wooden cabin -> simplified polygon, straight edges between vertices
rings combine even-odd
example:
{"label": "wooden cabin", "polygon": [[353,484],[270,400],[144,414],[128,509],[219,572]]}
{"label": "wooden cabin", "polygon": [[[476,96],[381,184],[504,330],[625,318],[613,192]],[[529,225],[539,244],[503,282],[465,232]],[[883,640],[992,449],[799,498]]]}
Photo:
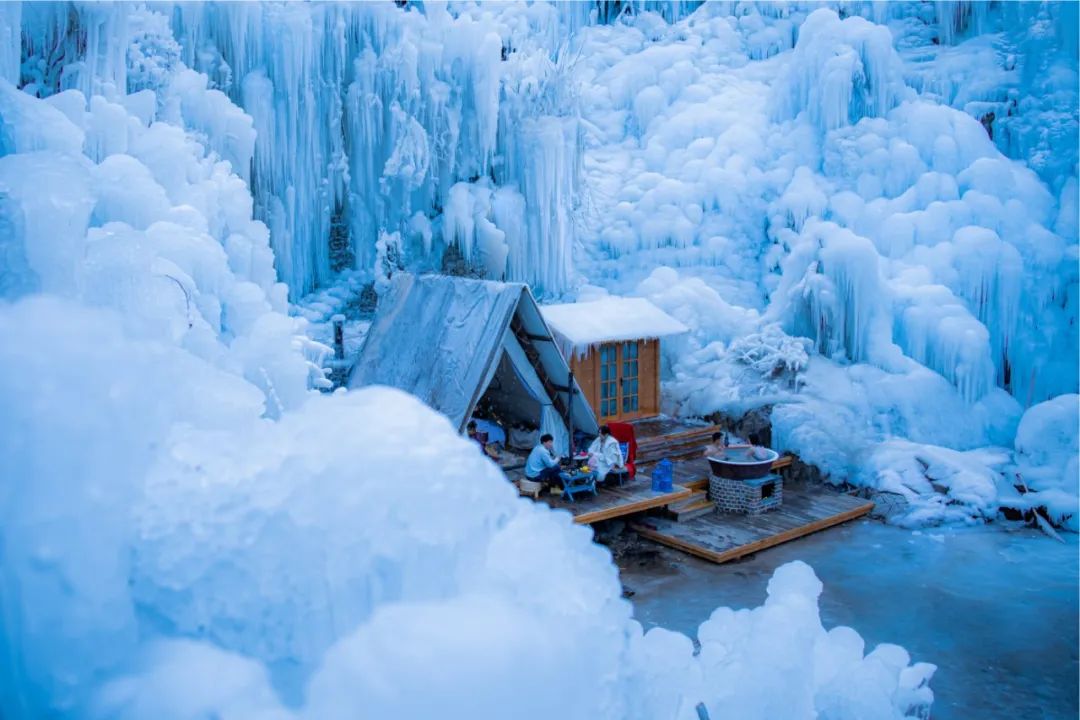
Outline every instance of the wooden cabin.
{"label": "wooden cabin", "polygon": [[684,325],[643,298],[607,297],[594,301],[542,306],[544,319],[568,359],[576,381],[600,422],[622,422],[655,416],[660,413],[660,343],[663,338],[687,332]]}

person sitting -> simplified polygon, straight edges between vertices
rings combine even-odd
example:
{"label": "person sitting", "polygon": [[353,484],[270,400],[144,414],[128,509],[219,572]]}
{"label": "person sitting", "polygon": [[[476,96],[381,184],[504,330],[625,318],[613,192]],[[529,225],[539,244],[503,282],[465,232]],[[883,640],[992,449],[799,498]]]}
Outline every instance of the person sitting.
{"label": "person sitting", "polygon": [[479,434],[476,421],[470,420],[466,427],[467,436],[479,445],[483,453],[489,457],[497,459],[500,455],[494,449],[488,446],[483,437]]}
{"label": "person sitting", "polygon": [[559,458],[553,450],[553,435],[545,433],[540,438],[540,442],[531,451],[526,462],[525,475],[528,480],[552,485],[556,482],[562,482],[563,476],[560,470]]}
{"label": "person sitting", "polygon": [[712,435],[712,439],[711,443],[705,446],[703,456],[707,458],[711,457],[722,458],[727,448],[723,433],[715,431]]}
{"label": "person sitting", "polygon": [[603,425],[599,428],[600,433],[588,448],[588,463],[591,468],[596,470],[598,482],[604,482],[608,475],[626,473],[627,469],[619,443],[611,434],[609,426]]}

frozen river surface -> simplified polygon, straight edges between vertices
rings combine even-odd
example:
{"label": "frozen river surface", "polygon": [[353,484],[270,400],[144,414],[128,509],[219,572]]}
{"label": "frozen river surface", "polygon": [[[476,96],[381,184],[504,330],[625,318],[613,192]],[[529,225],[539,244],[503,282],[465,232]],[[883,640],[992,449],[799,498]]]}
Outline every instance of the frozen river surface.
{"label": "frozen river surface", "polygon": [[628,559],[622,563],[623,583],[635,590],[636,617],[647,627],[659,625],[695,636],[698,625],[718,606],[756,607],[764,600],[767,581],[776,567],[798,558],[810,564],[826,586],[820,601],[824,626],[848,625],[858,630],[871,649],[877,643],[894,642],[905,647],[914,659],[939,665],[931,685],[935,692],[933,720],[993,720],[1009,718],[1075,720],[1078,716],[1078,536],[1063,534],[1064,545],[1030,529],[997,525],[968,529],[943,529],[913,533],[871,521],[859,521],[760,553],[742,562],[716,566],[664,549],[660,563]]}

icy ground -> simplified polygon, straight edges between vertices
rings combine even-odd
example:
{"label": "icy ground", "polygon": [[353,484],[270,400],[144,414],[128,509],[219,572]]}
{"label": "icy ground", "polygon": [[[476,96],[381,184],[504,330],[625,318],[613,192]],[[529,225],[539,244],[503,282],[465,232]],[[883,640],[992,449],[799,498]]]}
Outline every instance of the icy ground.
{"label": "icy ground", "polygon": [[635,616],[647,627],[658,625],[690,633],[710,614],[715,604],[752,608],[761,601],[767,579],[775,567],[799,558],[811,564],[826,586],[821,598],[822,620],[826,626],[856,622],[868,642],[900,636],[915,660],[931,659],[940,665],[933,682],[936,696],[932,716],[937,720],[1041,718],[1048,720],[1072,720],[1078,714],[1078,591],[1078,537],[1069,533],[1061,544],[1031,529],[1012,526],[910,532],[871,521],[858,521],[769,550],[740,562],[718,566],[676,555],[640,566],[630,557],[621,566],[622,581],[634,590]]}

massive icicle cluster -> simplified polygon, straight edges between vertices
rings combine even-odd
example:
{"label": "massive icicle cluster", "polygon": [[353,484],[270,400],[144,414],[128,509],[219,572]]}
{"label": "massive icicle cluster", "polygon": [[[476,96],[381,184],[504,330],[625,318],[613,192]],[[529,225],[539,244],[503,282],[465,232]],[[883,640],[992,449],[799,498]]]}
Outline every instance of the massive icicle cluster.
{"label": "massive icicle cluster", "polygon": [[[590,204],[582,232],[589,281],[610,291],[645,295],[696,331],[692,337],[668,344],[670,410],[695,414],[773,406],[774,446],[796,452],[834,479],[886,487],[888,474],[866,472],[880,442],[910,440],[930,454],[1011,445],[1023,410],[1077,389],[1077,63],[1075,7],[1052,4],[999,7],[976,3],[844,4],[839,11],[810,4],[709,3],[675,25],[647,15],[581,31],[582,118],[587,126],[583,187]],[[959,505],[948,512],[917,514],[924,520],[994,517],[998,505],[1015,503],[1016,466],[994,461],[986,466],[981,502],[956,494],[912,493],[914,504]],[[804,362],[801,344],[776,340],[782,334],[809,339],[815,352]],[[1077,514],[1058,501],[1058,518]],[[746,357],[772,358],[760,366]]]}
{"label": "massive icicle cluster", "polygon": [[[435,2],[404,12],[389,3],[181,3],[166,14],[132,14],[126,4],[60,3],[31,4],[21,13],[25,44],[21,79],[41,97],[73,87],[87,96],[106,87],[134,90],[162,80],[180,62],[199,72],[249,114],[258,133],[253,162],[234,163],[236,171],[252,184],[257,216],[269,226],[280,278],[295,297],[329,282],[333,272],[350,267],[372,268],[379,233],[401,232],[412,265],[440,268],[446,248],[455,247],[470,265],[491,276],[531,282],[539,291],[560,292],[569,287],[574,230],[571,214],[577,190],[578,130],[576,104],[571,94],[564,34],[588,17],[587,5],[496,5],[454,8]],[[18,61],[7,57],[5,78],[19,81]],[[5,11],[3,28],[18,27],[19,9]],[[194,128],[205,130],[209,117],[188,119]],[[230,134],[211,133],[225,143],[235,142]],[[128,47],[115,41],[129,36]]]}
{"label": "massive icicle cluster", "polygon": [[[287,302],[353,269],[318,299],[328,309],[398,266],[528,280],[542,293],[594,300],[609,292],[646,296],[692,331],[666,344],[670,408],[696,414],[771,406],[775,441],[839,480],[867,483],[909,502],[898,523],[972,521],[994,516],[998,506],[1041,507],[1076,527],[1077,118],[1075,4],[845,3],[837,11],[801,3],[412,3],[0,4],[0,393],[0,449],[5,459],[0,498],[0,711],[7,717],[198,717],[481,716],[692,718],[699,701],[715,716],[925,717],[930,669],[891,645],[867,653],[854,631],[822,628],[815,603],[821,586],[804,565],[781,568],[761,609],[717,612],[699,631],[700,653],[686,637],[634,623],[607,555],[567,518],[516,499],[497,472],[439,418],[407,398],[376,390],[320,397],[319,353]],[[527,686],[561,688],[519,703]]]}
{"label": "massive icicle cluster", "polygon": [[[301,119],[246,113],[182,58],[187,51],[165,16],[143,6],[0,6],[0,275],[0,577],[0,714],[7,718],[245,718],[444,717],[695,718],[699,702],[715,717],[767,718],[785,714],[889,719],[925,716],[933,697],[926,684],[934,669],[891,644],[867,651],[853,629],[822,627],[816,602],[822,586],[804,564],[779,569],[760,609],[719,612],[700,627],[698,654],[688,637],[658,629],[644,633],[624,599],[610,555],[566,515],[520,499],[498,471],[440,416],[400,393],[379,389],[320,395],[319,348],[305,339],[303,322],[287,315],[286,288],[275,275],[272,237],[290,226],[259,221],[249,186],[279,158],[262,156],[256,138],[262,123]],[[479,222],[475,207],[518,213],[530,195],[475,181],[454,192],[461,247],[469,247],[469,203],[473,203],[473,248],[483,256],[500,246],[495,231]],[[403,138],[391,153],[398,181],[425,165],[418,143]],[[16,70],[11,27],[31,28],[29,58]],[[272,99],[258,74],[247,75],[254,95]],[[381,232],[384,256],[403,235]],[[266,12],[307,13],[307,6],[279,6]],[[16,72],[28,82],[21,91],[9,80]]]}

